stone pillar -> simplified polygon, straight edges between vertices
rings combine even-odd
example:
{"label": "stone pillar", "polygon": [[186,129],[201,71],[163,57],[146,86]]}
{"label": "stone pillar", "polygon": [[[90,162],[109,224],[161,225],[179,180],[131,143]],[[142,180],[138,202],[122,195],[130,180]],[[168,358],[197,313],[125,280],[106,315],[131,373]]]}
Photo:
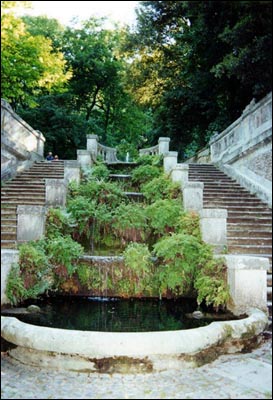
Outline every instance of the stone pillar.
{"label": "stone pillar", "polygon": [[82,168],[87,167],[91,167],[92,164],[91,159],[91,155],[89,151],[87,150],[77,150],[77,160]]}
{"label": "stone pillar", "polygon": [[76,181],[79,185],[80,181],[80,165],[78,161],[76,160],[65,160],[64,163],[64,178],[67,183],[69,183],[72,181]]}
{"label": "stone pillar", "polygon": [[159,149],[159,154],[165,154],[169,152],[169,146],[170,138],[166,137],[160,137],[158,141]]}
{"label": "stone pillar", "polygon": [[268,314],[267,299],[267,271],[270,266],[268,258],[248,256],[249,255],[224,255],[227,265],[227,273],[228,283],[230,288],[231,300],[227,308],[236,315],[247,313],[249,308],[258,308]]}
{"label": "stone pillar", "polygon": [[65,179],[51,179],[47,178],[49,179],[45,179],[46,189],[46,205],[49,206],[62,206],[64,207],[66,203],[66,196],[67,188]]}
{"label": "stone pillar", "polygon": [[201,182],[189,182],[182,188],[183,190],[183,205],[185,210],[188,211],[195,211],[200,213],[203,208],[203,192],[204,184]]}
{"label": "stone pillar", "polygon": [[200,223],[201,227],[202,239],[207,243],[217,246],[225,246],[227,242],[227,209],[202,209],[200,216]]}
{"label": "stone pillar", "polygon": [[87,149],[90,153],[91,155],[91,159],[96,160],[98,152],[98,136],[96,135],[87,135]]}
{"label": "stone pillar", "polygon": [[39,131],[35,131],[37,132],[39,136],[38,135],[37,146],[37,152],[40,156],[44,157],[44,148],[45,138],[42,133],[38,130]]}
{"label": "stone pillar", "polygon": [[1,249],[1,306],[5,304],[10,304],[10,302],[7,297],[6,294],[6,288],[7,278],[13,263],[17,263],[19,260],[19,251],[17,250],[5,249]]}
{"label": "stone pillar", "polygon": [[172,151],[164,154],[164,159],[163,163],[164,167],[164,172],[166,173],[170,173],[170,171],[174,168],[177,163],[177,160],[178,152]]}
{"label": "stone pillar", "polygon": [[188,179],[189,165],[187,164],[176,164],[176,166],[172,169],[171,174],[171,178],[173,182],[176,182],[181,183],[182,188],[188,183]]}
{"label": "stone pillar", "polygon": [[38,240],[44,235],[45,231],[46,207],[42,206],[22,205],[17,205],[17,242],[25,242],[33,240]]}

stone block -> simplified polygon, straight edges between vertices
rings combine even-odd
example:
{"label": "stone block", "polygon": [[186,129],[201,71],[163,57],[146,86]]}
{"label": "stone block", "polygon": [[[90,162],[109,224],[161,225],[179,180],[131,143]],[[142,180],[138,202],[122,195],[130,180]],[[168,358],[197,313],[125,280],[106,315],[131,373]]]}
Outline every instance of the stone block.
{"label": "stone block", "polygon": [[67,183],[69,183],[72,181],[76,181],[79,185],[80,181],[80,165],[78,161],[76,160],[65,160],[64,163],[64,178]]}
{"label": "stone block", "polygon": [[164,162],[163,160],[164,172],[166,173],[170,173],[172,169],[176,166],[177,162],[178,152],[172,151],[164,154]]}
{"label": "stone block", "polygon": [[227,241],[227,209],[203,209],[200,214],[200,223],[202,238],[205,242],[217,246],[222,246],[226,245]]}
{"label": "stone block", "polygon": [[159,148],[158,150],[159,154],[165,154],[169,152],[169,148],[170,138],[168,137],[160,137],[158,141]]}
{"label": "stone block", "polygon": [[242,255],[224,255],[227,264],[228,280],[232,300],[228,306],[231,311],[236,315],[247,313],[250,308],[257,308],[267,313],[268,313],[267,302],[267,271],[269,268],[269,259],[267,258]]}
{"label": "stone block", "polygon": [[90,167],[92,164],[90,151],[86,150],[77,150],[77,160],[79,163],[81,167]]}
{"label": "stone block", "polygon": [[187,211],[193,211],[200,212],[203,208],[203,192],[204,184],[201,182],[189,182],[182,188],[183,190],[183,201],[184,209]]}
{"label": "stone block", "polygon": [[65,206],[66,202],[66,199],[67,187],[65,179],[45,179],[46,189],[46,205],[49,206]]}
{"label": "stone block", "polygon": [[1,249],[1,306],[5,304],[10,304],[10,302],[7,297],[6,294],[6,290],[7,278],[13,263],[17,263],[19,259],[19,251],[17,250],[5,249]]}
{"label": "stone block", "polygon": [[176,164],[172,170],[171,171],[171,178],[173,182],[176,182],[181,183],[181,187],[183,188],[188,182],[189,165],[187,164]]}
{"label": "stone block", "polygon": [[46,207],[42,206],[23,205],[19,205],[17,208],[17,242],[25,242],[33,240],[38,240],[44,235],[45,231]]}

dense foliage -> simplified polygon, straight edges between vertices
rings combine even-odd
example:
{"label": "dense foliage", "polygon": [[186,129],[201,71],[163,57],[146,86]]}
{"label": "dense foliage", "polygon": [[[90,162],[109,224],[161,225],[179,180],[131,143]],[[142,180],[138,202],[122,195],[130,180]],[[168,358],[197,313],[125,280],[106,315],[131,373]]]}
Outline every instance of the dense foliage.
{"label": "dense foliage", "polygon": [[18,17],[15,10],[29,2],[2,1],[1,44],[2,58],[1,71],[2,95],[29,124],[43,133],[46,138],[45,152],[52,151],[64,159],[76,159],[76,149],[86,148],[86,134],[97,134],[101,143],[118,148],[118,158],[124,159],[128,151],[131,158],[136,158],[138,148],[156,144],[159,136],[171,136],[173,147],[180,152],[179,158],[185,158],[207,143],[211,135],[224,129],[238,117],[253,97],[258,101],[272,89],[272,1],[141,1],[137,12],[138,16],[136,30],[126,28],[104,29],[103,20],[93,18],[71,27],[63,27],[56,20],[43,17]]}
{"label": "dense foliage", "polygon": [[[164,174],[157,157],[145,157],[140,168],[145,178],[152,172],[156,171],[151,188],[147,190],[148,198],[141,203],[130,202],[118,184],[110,181],[108,168],[99,164],[90,169],[86,169],[81,184],[71,183],[69,189],[69,197],[66,208],[50,208],[47,213],[46,234],[45,239],[21,245],[19,264],[14,265],[8,278],[7,295],[13,304],[28,298],[34,298],[47,291],[54,291],[74,294],[81,290],[100,296],[111,295],[125,297],[157,296],[162,297],[196,296],[198,303],[212,304],[215,308],[224,307],[229,297],[223,260],[214,259],[211,246],[202,242],[198,214],[183,211],[181,196],[176,185]],[[101,254],[101,247],[107,256],[114,251],[123,256],[123,261],[118,263],[107,261],[103,265],[97,264],[95,259],[86,262],[78,258],[84,253]],[[152,187],[156,194],[153,199],[151,193]]]}

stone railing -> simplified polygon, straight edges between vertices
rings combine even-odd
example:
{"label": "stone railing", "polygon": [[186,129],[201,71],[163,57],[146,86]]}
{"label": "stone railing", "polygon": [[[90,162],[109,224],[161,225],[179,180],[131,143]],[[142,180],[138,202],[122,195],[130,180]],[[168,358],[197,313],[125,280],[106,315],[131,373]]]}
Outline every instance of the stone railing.
{"label": "stone railing", "polygon": [[44,159],[44,145],[45,139],[41,132],[35,130],[16,114],[11,107],[5,100],[1,99],[1,179],[5,180],[11,178],[17,174],[15,173],[30,167],[34,161],[38,161]]}
{"label": "stone railing", "polygon": [[147,148],[141,149],[139,150],[139,154],[140,156],[145,155],[150,155],[165,154],[169,152],[169,146],[170,138],[166,137],[160,137],[157,145]]}
{"label": "stone railing", "polygon": [[117,158],[117,154],[116,156],[117,150],[114,148],[108,147],[98,143],[98,148],[97,155],[103,158],[102,159],[102,160],[107,163],[115,163],[120,162]]}
{"label": "stone railing", "polygon": [[141,149],[139,150],[139,154],[140,156],[145,155],[155,155],[159,154],[159,145],[155,145],[155,146],[147,148]]}
{"label": "stone railing", "polygon": [[209,146],[201,150],[193,157],[187,160],[186,163],[213,163],[220,169],[268,204],[270,207],[272,204],[272,93],[270,93],[257,103],[253,100],[245,109],[240,117],[222,132],[213,136],[209,142]]}

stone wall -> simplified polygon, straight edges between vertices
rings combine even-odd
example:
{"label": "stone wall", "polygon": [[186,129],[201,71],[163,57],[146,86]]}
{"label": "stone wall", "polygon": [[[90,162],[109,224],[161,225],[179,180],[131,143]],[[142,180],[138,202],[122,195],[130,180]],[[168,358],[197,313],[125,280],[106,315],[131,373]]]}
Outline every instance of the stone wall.
{"label": "stone wall", "polygon": [[232,124],[219,134],[214,135],[211,139],[208,147],[199,151],[195,156],[185,161],[188,163],[202,163],[206,162],[215,164],[220,169],[231,177],[235,179],[243,186],[256,195],[270,206],[272,206],[272,93],[270,93],[257,103],[253,100],[245,109],[240,117]]}
{"label": "stone wall", "polygon": [[11,178],[16,175],[20,171],[30,167],[33,163],[35,161],[43,160],[44,156],[44,145],[45,139],[41,132],[35,130],[16,114],[10,106],[5,100],[1,99],[1,179],[6,180]]}

